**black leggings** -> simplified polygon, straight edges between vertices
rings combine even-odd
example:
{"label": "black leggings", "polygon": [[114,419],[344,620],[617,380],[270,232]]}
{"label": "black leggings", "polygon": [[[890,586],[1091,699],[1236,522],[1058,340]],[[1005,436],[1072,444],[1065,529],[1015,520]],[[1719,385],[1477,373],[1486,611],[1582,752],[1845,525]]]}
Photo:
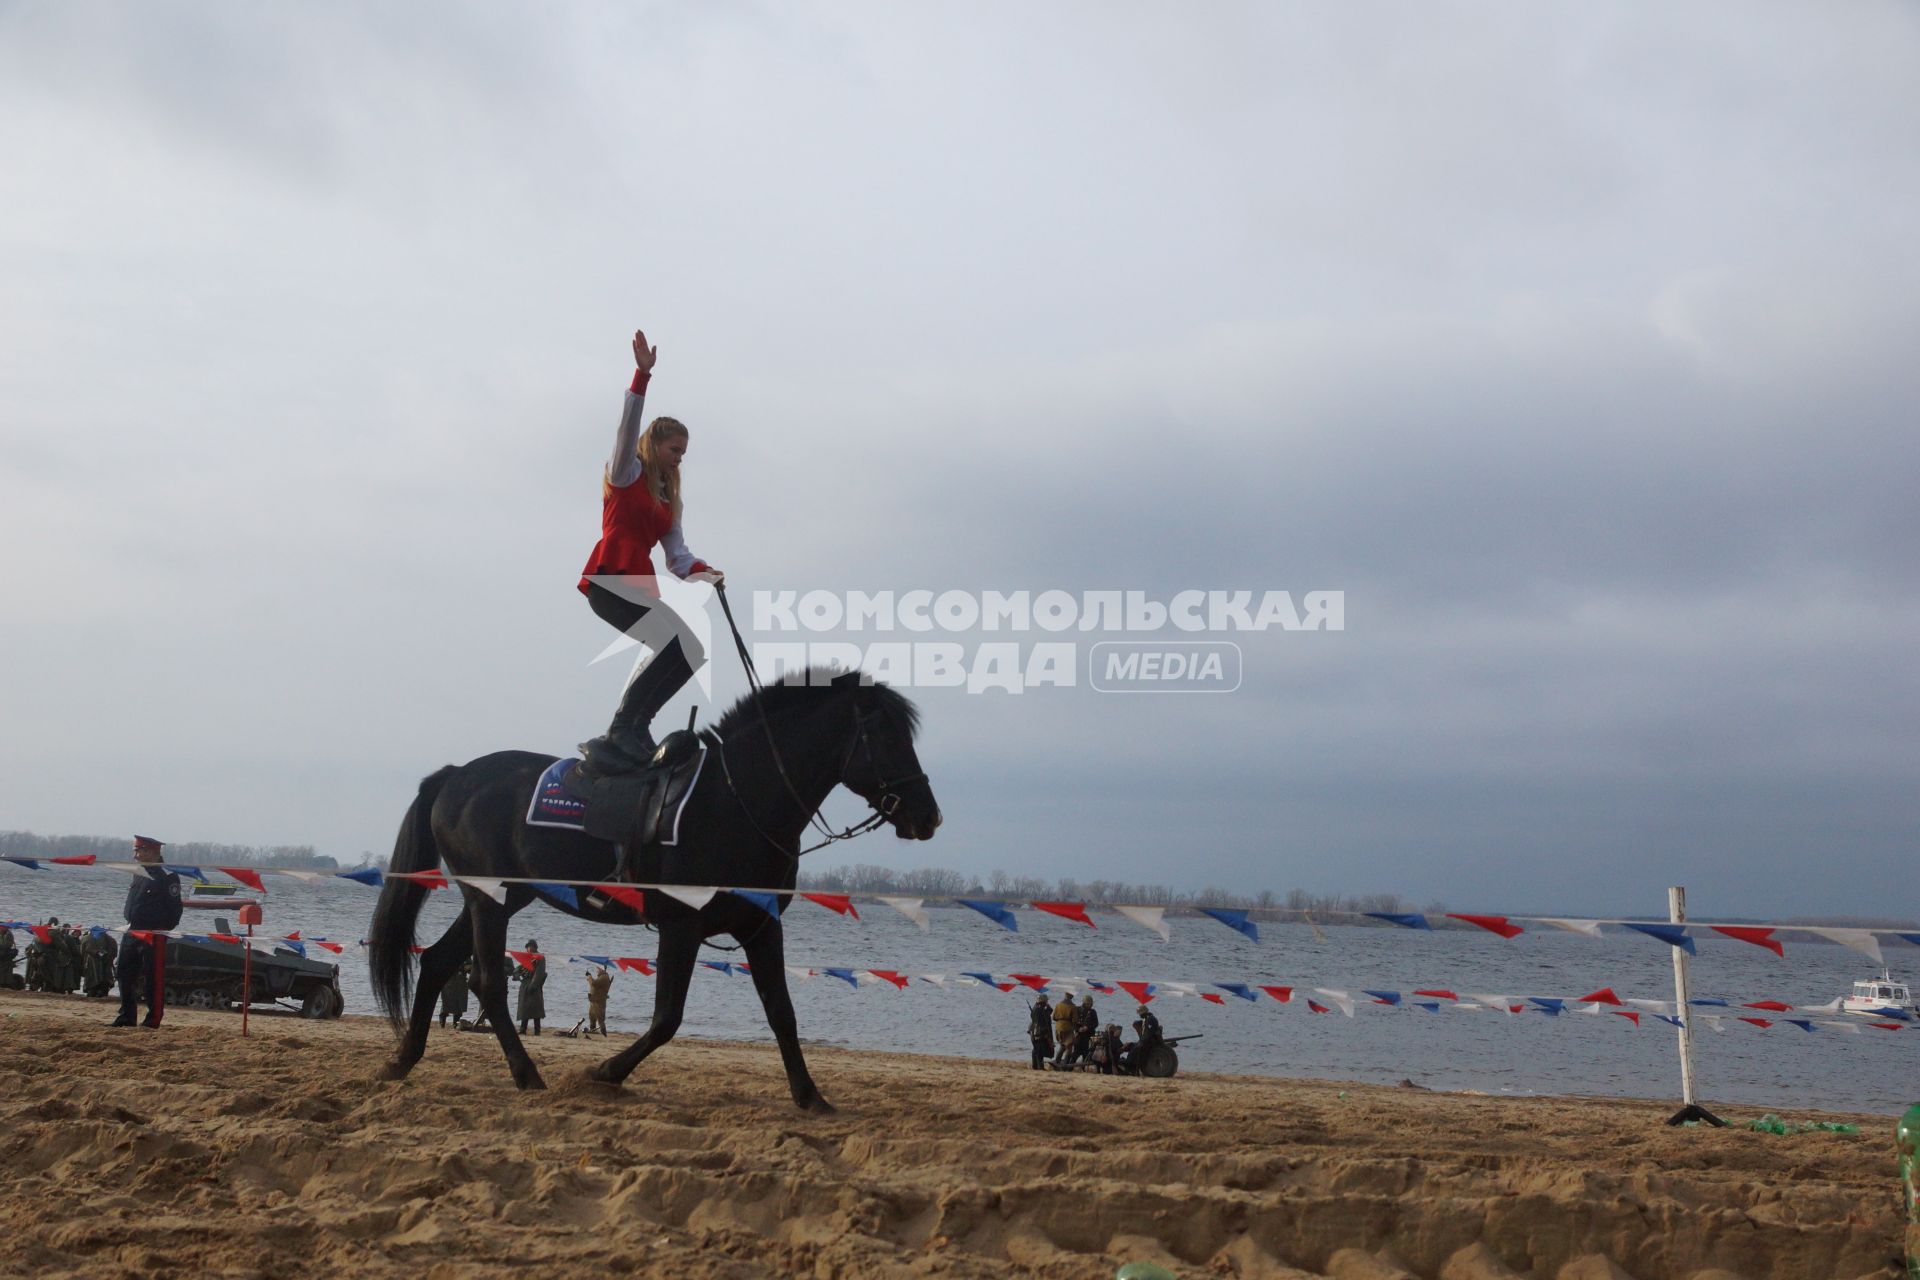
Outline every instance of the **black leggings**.
{"label": "black leggings", "polygon": [[[692,678],[693,669],[686,656],[680,640],[677,636],[663,648],[634,676],[628,690],[636,696],[643,695],[655,711],[669,700]],[[651,611],[652,606],[627,599],[596,583],[588,583],[587,602],[595,615],[625,634]]]}

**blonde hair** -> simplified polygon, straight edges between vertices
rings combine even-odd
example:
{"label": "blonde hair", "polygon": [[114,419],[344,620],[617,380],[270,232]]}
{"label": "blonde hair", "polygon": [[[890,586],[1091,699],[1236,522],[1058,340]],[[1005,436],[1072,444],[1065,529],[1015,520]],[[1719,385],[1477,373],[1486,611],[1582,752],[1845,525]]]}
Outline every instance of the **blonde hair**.
{"label": "blonde hair", "polygon": [[687,427],[677,419],[663,415],[655,418],[642,433],[637,443],[636,452],[644,468],[644,480],[653,497],[667,506],[676,522],[681,518],[681,482],[678,470],[655,466],[655,452],[669,440],[689,438]]}

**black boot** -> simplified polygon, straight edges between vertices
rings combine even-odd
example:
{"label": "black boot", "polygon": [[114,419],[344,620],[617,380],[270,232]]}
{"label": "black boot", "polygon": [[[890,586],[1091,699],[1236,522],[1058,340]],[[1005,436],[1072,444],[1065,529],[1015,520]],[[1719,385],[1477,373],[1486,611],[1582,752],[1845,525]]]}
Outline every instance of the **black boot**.
{"label": "black boot", "polygon": [[649,762],[658,748],[650,733],[651,722],[660,709],[685,685],[693,673],[677,637],[640,670],[629,684],[606,734],[580,745],[582,760],[568,775],[569,787],[584,796],[584,792],[596,779],[636,771]]}

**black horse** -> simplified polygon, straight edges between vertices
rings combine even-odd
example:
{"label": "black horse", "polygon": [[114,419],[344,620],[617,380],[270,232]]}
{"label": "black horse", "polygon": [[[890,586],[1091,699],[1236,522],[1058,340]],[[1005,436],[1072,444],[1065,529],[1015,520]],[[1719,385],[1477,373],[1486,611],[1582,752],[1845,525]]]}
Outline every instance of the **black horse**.
{"label": "black horse", "polygon": [[[710,752],[680,817],[678,845],[648,850],[634,860],[640,883],[758,887],[779,890],[782,911],[791,902],[801,838],[833,787],[843,784],[874,806],[901,838],[931,839],[942,818],[913,746],[919,713],[900,692],[860,676],[817,671],[744,697],[702,735]],[[701,943],[720,933],[738,939],[782,1055],[793,1098],[804,1110],[831,1110],[806,1070],[787,986],[781,920],[740,895],[722,892],[697,911],[658,892],[645,892],[645,918],[617,901],[572,906],[529,884],[508,884],[503,904],[475,887],[461,885],[466,905],[459,920],[420,956],[420,978],[413,982],[414,925],[428,889],[414,881],[389,878],[375,910],[370,939],[370,974],[375,995],[401,1040],[387,1078],[402,1079],[423,1055],[436,1001],[446,981],[471,956],[480,1000],[520,1088],[545,1087],[508,1014],[506,953],[509,917],[535,900],[599,924],[652,924],[658,929],[657,986],[651,1025],[633,1044],[591,1070],[592,1079],[617,1085],[678,1030]],[[502,751],[426,777],[400,828],[390,870],[428,872],[443,862],[449,875],[599,882],[612,879],[615,846],[576,832],[528,825],[523,821],[535,784],[554,756]]]}

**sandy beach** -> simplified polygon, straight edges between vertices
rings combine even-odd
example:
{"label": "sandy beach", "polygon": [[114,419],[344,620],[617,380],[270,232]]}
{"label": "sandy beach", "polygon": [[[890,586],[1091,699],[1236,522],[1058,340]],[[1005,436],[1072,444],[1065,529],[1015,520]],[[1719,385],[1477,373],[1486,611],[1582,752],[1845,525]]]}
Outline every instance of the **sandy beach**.
{"label": "sandy beach", "polygon": [[[1193,1075],[1158,1081],[1031,1073],[1023,1062],[809,1049],[814,1073],[838,1114],[810,1117],[792,1108],[773,1046],[682,1040],[653,1057],[621,1091],[582,1083],[577,1072],[617,1043],[544,1036],[529,1043],[553,1089],[516,1093],[492,1036],[437,1031],[424,1062],[404,1084],[376,1080],[392,1040],[383,1021],[256,1016],[244,1041],[236,1014],[171,1009],[162,1030],[108,1030],[108,1003],[9,991],[0,996],[0,1166],[5,1170],[0,1272],[9,1275],[446,1277],[508,1275],[1108,1277],[1125,1261],[1151,1260],[1182,1276],[1605,1280],[1813,1280],[1892,1275],[1902,1241],[1888,1116],[1786,1116],[1859,1121],[1859,1135],[1663,1128],[1670,1103],[1579,1099],[1504,1099],[1336,1083]],[[1758,1111],[1723,1109],[1737,1123]]]}

